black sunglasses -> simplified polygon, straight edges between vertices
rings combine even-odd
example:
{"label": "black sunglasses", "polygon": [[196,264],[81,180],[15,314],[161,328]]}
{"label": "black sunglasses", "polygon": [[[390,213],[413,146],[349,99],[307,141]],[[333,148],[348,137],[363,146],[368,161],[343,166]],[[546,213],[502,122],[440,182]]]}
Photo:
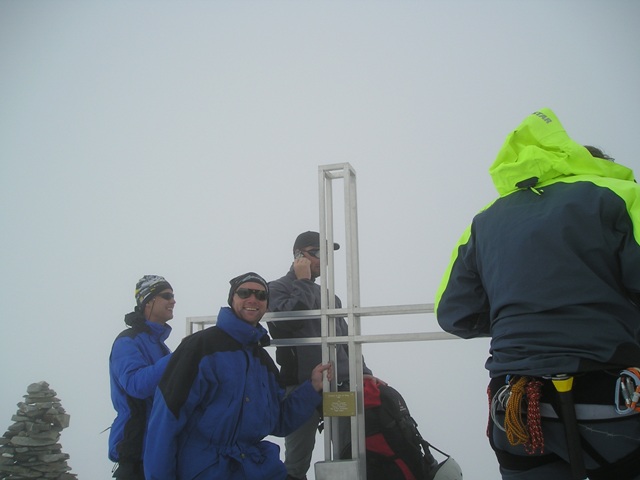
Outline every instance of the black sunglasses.
{"label": "black sunglasses", "polygon": [[257,300],[262,301],[266,301],[268,298],[268,293],[264,290],[259,290],[244,288],[239,288],[234,292],[242,299],[247,299],[253,294]]}
{"label": "black sunglasses", "polygon": [[156,296],[158,296],[166,300],[171,300],[175,298],[175,295],[172,293],[166,292],[164,293],[160,293]]}
{"label": "black sunglasses", "polygon": [[312,249],[304,251],[303,252],[308,254],[314,257],[319,259],[320,257],[320,249]]}

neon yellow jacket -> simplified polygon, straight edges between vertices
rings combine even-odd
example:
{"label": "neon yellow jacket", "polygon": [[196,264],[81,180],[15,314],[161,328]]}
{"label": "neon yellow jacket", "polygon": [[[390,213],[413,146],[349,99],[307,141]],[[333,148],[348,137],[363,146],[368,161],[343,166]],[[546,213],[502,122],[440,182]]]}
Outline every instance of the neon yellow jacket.
{"label": "neon yellow jacket", "polygon": [[486,365],[492,376],[512,373],[534,375],[574,372],[640,364],[640,202],[640,190],[630,169],[610,161],[592,157],[588,150],[570,138],[553,112],[547,108],[530,115],[508,136],[489,171],[500,197],[480,212],[458,242],[436,296],[436,314],[442,329],[464,338],[491,336],[490,356]]}

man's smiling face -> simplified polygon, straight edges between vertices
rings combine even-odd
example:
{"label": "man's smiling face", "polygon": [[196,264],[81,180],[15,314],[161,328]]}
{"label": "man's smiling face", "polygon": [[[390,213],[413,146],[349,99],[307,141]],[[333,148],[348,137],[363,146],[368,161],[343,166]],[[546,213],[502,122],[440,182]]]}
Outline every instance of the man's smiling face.
{"label": "man's smiling face", "polygon": [[255,327],[265,313],[267,308],[267,299],[259,300],[254,293],[250,293],[247,298],[242,298],[237,294],[238,290],[245,289],[257,291],[265,291],[264,286],[256,282],[245,282],[239,286],[234,294],[232,304],[232,308],[237,317]]}

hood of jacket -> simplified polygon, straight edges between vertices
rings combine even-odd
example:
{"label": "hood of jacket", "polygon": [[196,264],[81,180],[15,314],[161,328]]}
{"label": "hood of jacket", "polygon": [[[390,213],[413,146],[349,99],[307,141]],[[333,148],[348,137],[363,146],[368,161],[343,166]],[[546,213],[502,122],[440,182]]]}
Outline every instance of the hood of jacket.
{"label": "hood of jacket", "polygon": [[268,345],[270,340],[267,331],[263,326],[259,324],[255,327],[237,317],[230,307],[222,307],[219,312],[215,325],[224,331],[244,346],[257,344],[264,346]]}
{"label": "hood of jacket", "polygon": [[167,324],[161,324],[146,320],[137,306],[136,309],[125,316],[125,323],[131,328],[148,333],[152,337],[156,339],[160,342],[163,342],[167,340],[172,330],[171,326]]}
{"label": "hood of jacket", "polygon": [[494,162],[489,169],[493,182],[500,196],[508,195],[519,189],[539,186],[561,178],[582,175],[613,178],[634,181],[633,172],[628,168],[608,160],[592,157],[586,148],[569,137],[554,112],[546,108],[537,111],[526,117],[516,129],[508,135]]}

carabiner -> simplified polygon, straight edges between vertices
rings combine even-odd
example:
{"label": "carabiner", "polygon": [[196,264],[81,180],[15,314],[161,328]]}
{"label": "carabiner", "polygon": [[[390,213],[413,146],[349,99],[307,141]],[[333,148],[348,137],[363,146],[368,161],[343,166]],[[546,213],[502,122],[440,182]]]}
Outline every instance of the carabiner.
{"label": "carabiner", "polygon": [[636,367],[631,367],[621,371],[616,383],[615,402],[615,407],[618,414],[625,415],[635,412],[640,412],[640,406],[638,406],[640,399],[640,368]]}

